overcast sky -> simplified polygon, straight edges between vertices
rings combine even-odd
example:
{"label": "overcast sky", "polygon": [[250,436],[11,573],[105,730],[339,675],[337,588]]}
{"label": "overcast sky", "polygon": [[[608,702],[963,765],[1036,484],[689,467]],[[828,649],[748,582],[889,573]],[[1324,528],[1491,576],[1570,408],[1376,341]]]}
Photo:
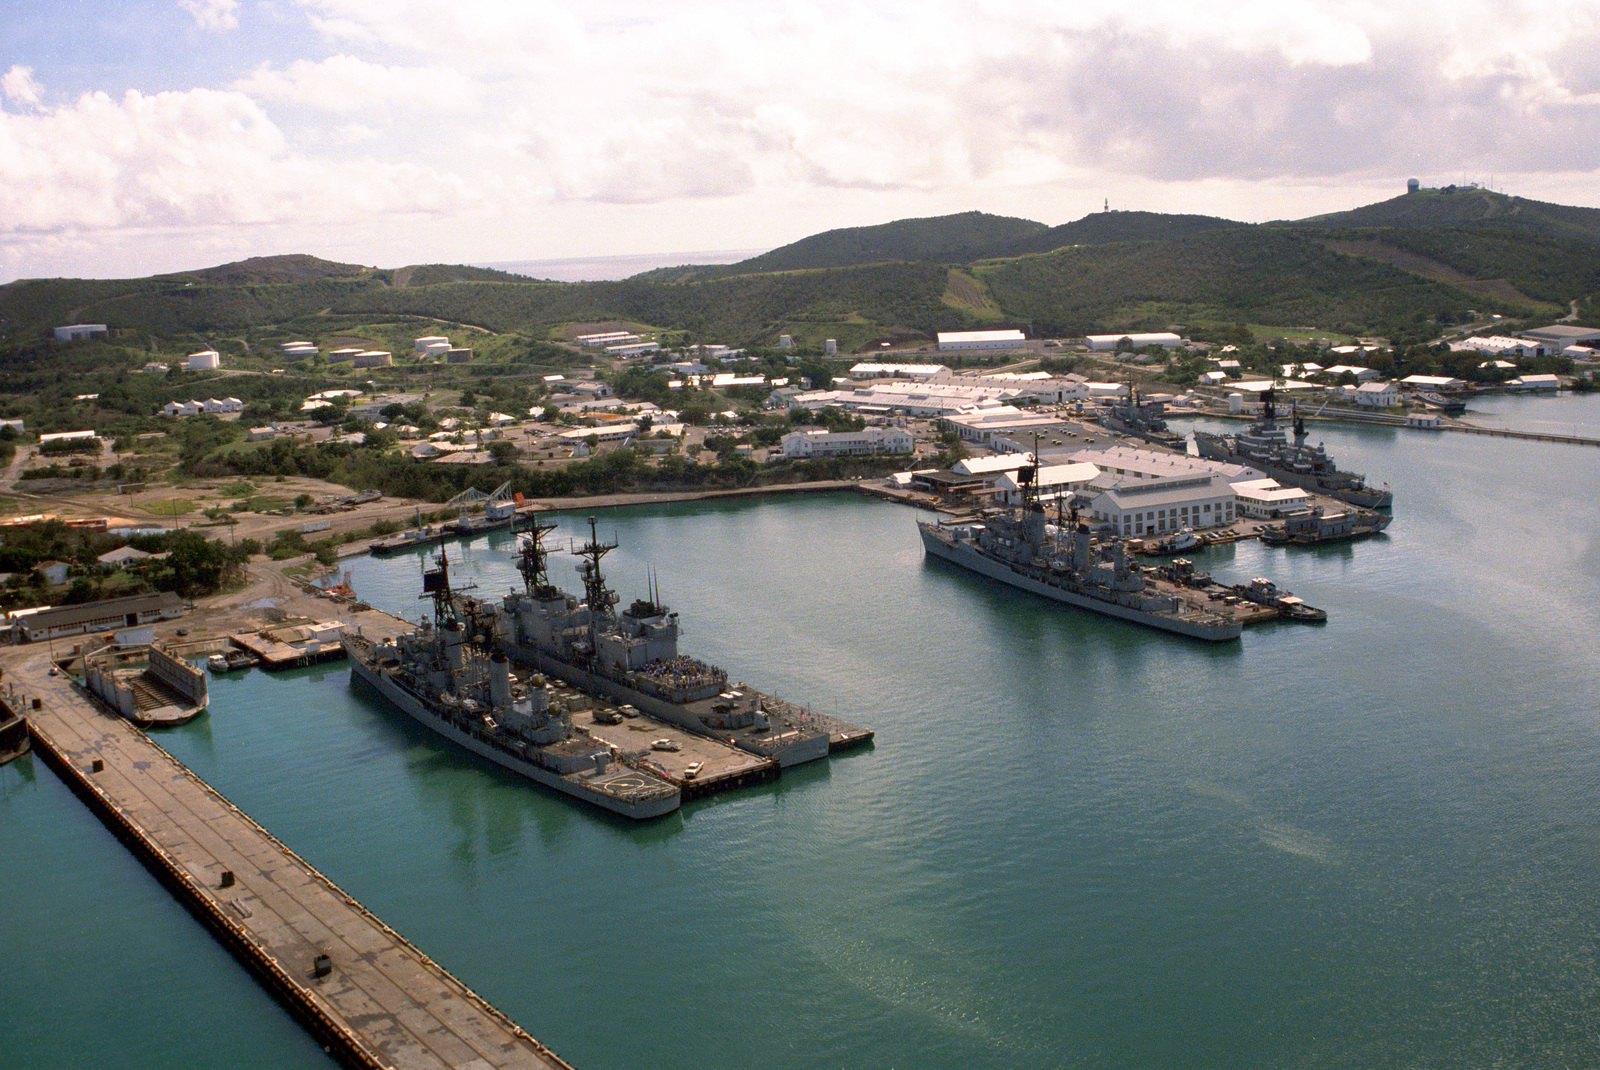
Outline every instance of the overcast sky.
{"label": "overcast sky", "polygon": [[1062,224],[1102,207],[1202,213],[1254,221],[1340,210],[1399,194],[1410,175],[1430,186],[1467,180],[1539,199],[1600,207],[1600,0],[1400,2],[1004,0],[731,3],[718,0],[569,0],[559,3],[470,0],[27,0],[0,5],[0,277],[135,276],[289,251],[382,266],[773,247],[825,229],[975,209]]}

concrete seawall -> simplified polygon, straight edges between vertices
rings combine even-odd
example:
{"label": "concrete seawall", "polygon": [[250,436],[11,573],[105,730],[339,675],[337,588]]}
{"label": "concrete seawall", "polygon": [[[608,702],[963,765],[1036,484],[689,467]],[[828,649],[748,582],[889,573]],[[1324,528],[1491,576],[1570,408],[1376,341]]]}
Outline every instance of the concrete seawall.
{"label": "concrete seawall", "polygon": [[571,1070],[570,1066],[399,935],[130,724],[96,705],[66,677],[47,677],[44,659],[8,659],[5,705],[27,715],[35,749],[126,846],[347,1066],[428,1070],[467,1066]]}

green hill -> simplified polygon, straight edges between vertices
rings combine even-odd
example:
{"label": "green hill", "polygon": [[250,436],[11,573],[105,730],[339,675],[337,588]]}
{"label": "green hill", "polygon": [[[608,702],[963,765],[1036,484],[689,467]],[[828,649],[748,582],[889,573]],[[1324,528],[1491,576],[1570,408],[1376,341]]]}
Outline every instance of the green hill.
{"label": "green hill", "polygon": [[1073,245],[1098,245],[1120,242],[1164,240],[1246,225],[1221,218],[1198,215],[1174,215],[1136,211],[1107,211],[1088,215],[1081,219],[1022,238],[1007,249],[1007,255],[1048,252]]}
{"label": "green hill", "polygon": [[1315,238],[1280,228],[1236,226],[1169,240],[1069,247],[1052,253],[980,265],[977,271],[996,301],[1010,316],[1032,320],[1041,334],[1069,335],[1101,330],[1165,329],[1166,325],[1240,322],[1312,327],[1343,333],[1391,333],[1439,315],[1455,316],[1466,307],[1499,308],[1502,304],[1376,261],[1335,251]]}
{"label": "green hill", "polygon": [[1327,228],[1394,228],[1398,229],[1461,228],[1482,229],[1566,241],[1600,244],[1600,209],[1551,204],[1479,189],[1448,187],[1441,189],[1425,189],[1345,212],[1274,224],[1278,226],[1313,226]]}
{"label": "green hill", "polygon": [[[827,231],[731,265],[694,268],[697,278],[852,266],[889,261],[961,263],[1006,253],[1019,242],[1048,229],[1040,222],[973,211],[954,215],[899,220],[884,224]],[[683,276],[683,268],[648,273],[652,278]]]}
{"label": "green hill", "polygon": [[566,324],[617,321],[646,324],[729,345],[769,345],[783,332],[810,346],[835,337],[846,351],[879,338],[903,338],[995,323],[1033,324],[1034,333],[1058,335],[1210,323],[1249,323],[1346,333],[1426,336],[1442,322],[1461,322],[1468,308],[1519,317],[1560,315],[1570,301],[1586,308],[1600,291],[1600,212],[1471,191],[1426,191],[1306,222],[1248,225],[1208,216],[1104,211],[1058,227],[977,212],[830,231],[731,266],[670,268],[618,282],[554,283],[487,269],[433,264],[383,270],[301,256],[262,257],[195,271],[124,280],[25,279],[0,288],[0,343],[39,348],[53,325],[101,321],[116,329],[176,347],[229,332],[269,329],[315,336],[381,323],[403,334],[411,322],[467,325],[510,336],[507,347],[541,341]]}

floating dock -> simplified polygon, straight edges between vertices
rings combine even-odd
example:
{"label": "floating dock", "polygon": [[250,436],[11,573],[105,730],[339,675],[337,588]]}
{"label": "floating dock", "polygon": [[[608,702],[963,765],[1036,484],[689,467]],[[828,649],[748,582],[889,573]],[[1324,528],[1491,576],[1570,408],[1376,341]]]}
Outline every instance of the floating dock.
{"label": "floating dock", "polygon": [[570,1066],[376,917],[122,718],[97,706],[68,677],[48,677],[45,657],[10,657],[0,701],[4,720],[26,711],[36,750],[109,827],[346,1065],[401,1070],[520,1068],[571,1070]]}

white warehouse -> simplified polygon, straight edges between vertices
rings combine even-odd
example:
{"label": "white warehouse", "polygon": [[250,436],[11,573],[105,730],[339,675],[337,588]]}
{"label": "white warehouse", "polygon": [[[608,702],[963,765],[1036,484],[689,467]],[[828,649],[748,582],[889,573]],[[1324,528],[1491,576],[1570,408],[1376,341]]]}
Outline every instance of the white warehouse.
{"label": "white warehouse", "polygon": [[1181,346],[1182,340],[1178,334],[1167,332],[1151,333],[1107,334],[1087,335],[1085,339],[1090,350],[1114,350],[1121,339],[1127,339],[1133,349],[1154,345],[1170,348]]}
{"label": "white warehouse", "polygon": [[1007,350],[1024,348],[1027,340],[1021,330],[1004,330],[957,332],[939,332],[937,336],[937,348],[942,351]]}

